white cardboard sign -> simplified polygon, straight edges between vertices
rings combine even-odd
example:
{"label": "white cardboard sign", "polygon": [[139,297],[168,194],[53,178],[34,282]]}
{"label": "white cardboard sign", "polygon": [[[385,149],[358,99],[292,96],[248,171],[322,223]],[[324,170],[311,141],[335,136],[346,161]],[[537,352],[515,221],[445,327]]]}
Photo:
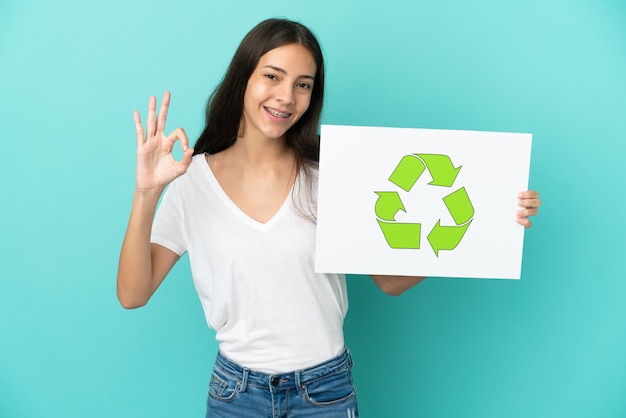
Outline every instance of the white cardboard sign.
{"label": "white cardboard sign", "polygon": [[320,167],[315,270],[319,272],[340,273],[520,279],[524,228],[515,222],[518,209],[517,193],[528,188],[532,134],[323,125],[321,131]]}

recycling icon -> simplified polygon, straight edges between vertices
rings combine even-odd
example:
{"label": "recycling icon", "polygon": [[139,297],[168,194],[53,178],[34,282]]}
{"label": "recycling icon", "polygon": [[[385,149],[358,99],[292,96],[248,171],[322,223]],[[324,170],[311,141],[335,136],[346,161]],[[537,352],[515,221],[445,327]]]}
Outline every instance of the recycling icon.
{"label": "recycling icon", "polygon": [[[427,169],[433,179],[427,185],[438,187],[452,188],[462,166],[455,168],[449,156],[438,154],[410,154],[403,157],[389,178],[390,183],[409,193],[418,180]],[[379,196],[375,204],[375,212],[378,223],[389,246],[394,249],[420,249],[421,243],[422,223],[415,223],[397,222],[395,218],[399,211],[407,212],[398,191],[379,191],[375,193]],[[443,202],[454,222],[454,225],[441,225],[441,217],[428,233],[427,239],[437,258],[441,250],[453,250],[458,246],[474,218],[474,208],[464,186],[443,197]]]}

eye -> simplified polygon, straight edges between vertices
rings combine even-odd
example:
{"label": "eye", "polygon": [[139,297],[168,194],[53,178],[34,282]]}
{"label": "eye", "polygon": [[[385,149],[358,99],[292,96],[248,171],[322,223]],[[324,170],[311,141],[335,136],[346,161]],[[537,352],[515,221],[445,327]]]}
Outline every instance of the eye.
{"label": "eye", "polygon": [[264,75],[264,76],[270,80],[278,80],[278,77],[274,74],[269,73]]}
{"label": "eye", "polygon": [[301,82],[297,84],[298,87],[304,89],[308,90],[312,89],[312,85],[308,83],[302,82]]}

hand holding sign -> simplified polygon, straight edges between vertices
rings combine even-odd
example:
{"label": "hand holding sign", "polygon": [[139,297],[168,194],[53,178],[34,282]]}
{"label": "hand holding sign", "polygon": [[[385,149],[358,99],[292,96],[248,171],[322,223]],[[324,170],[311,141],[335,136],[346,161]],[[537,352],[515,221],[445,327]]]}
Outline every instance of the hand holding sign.
{"label": "hand holding sign", "polygon": [[[519,202],[525,209],[515,208],[515,197],[519,190],[527,189],[530,154],[531,134],[339,126],[323,125],[321,140],[316,271],[361,274],[502,278],[520,278],[523,230],[518,224],[529,226],[528,217],[537,212],[538,196],[526,191]],[[517,224],[514,214],[519,211]]]}

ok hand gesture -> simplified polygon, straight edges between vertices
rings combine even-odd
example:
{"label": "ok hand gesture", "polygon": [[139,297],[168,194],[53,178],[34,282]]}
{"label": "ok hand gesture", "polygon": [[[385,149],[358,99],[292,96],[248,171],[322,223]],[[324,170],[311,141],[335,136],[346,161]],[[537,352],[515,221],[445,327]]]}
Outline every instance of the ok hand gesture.
{"label": "ok hand gesture", "polygon": [[[155,96],[150,96],[147,124],[145,133],[138,110],[133,112],[136,129],[137,147],[136,190],[141,192],[152,191],[161,192],[165,186],[179,176],[185,173],[192,160],[193,149],[188,147],[188,138],[183,129],[179,127],[166,136],[164,132],[166,120],[170,99],[170,93],[165,91],[158,117],[156,113],[156,100]],[[172,155],[173,144],[179,140],[184,154],[180,161],[176,161]]]}

